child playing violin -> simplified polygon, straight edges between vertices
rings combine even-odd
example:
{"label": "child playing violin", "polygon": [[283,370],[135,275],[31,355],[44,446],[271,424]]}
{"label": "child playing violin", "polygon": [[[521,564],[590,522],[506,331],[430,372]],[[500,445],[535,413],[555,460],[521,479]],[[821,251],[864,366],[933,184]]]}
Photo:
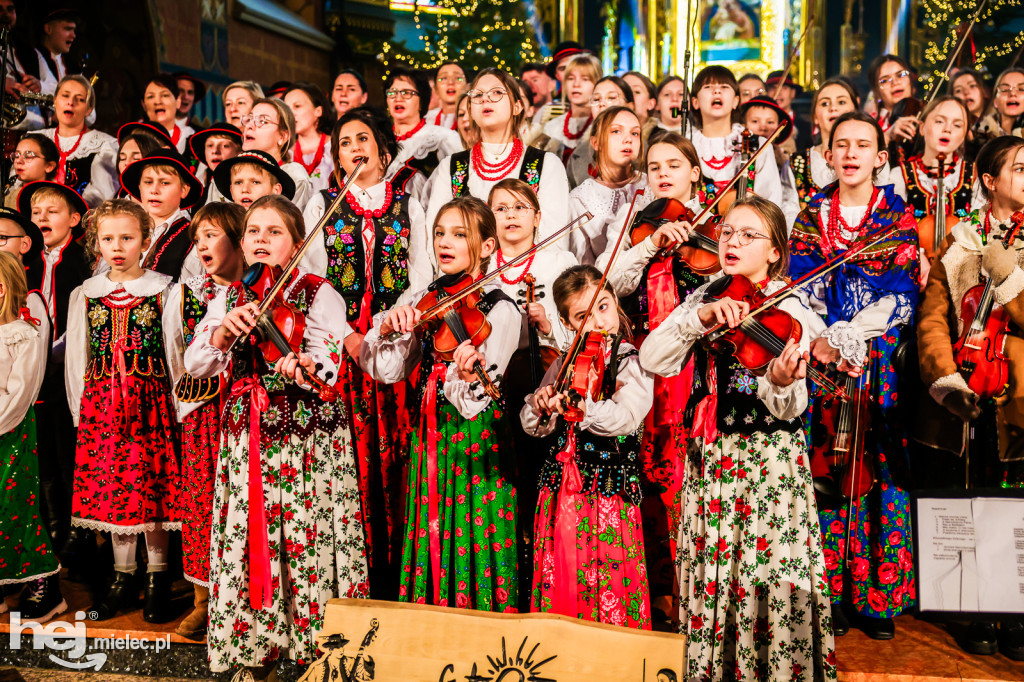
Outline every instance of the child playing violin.
{"label": "child playing violin", "polygon": [[[824,316],[828,329],[810,344],[813,357],[825,365],[836,363],[841,372],[868,373],[863,383],[870,396],[870,428],[863,434],[864,456],[877,471],[877,483],[865,494],[849,501],[822,494],[819,505],[837,632],[844,635],[849,626],[840,605],[846,603],[859,614],[859,625],[872,639],[894,638],[893,617],[912,606],[915,599],[908,494],[897,482],[900,464],[906,461],[903,429],[895,418],[899,381],[892,365],[893,352],[904,334],[900,328],[911,323],[918,296],[919,261],[916,223],[890,185],[875,187],[872,177],[887,161],[882,132],[875,120],[859,111],[841,115],[832,127],[826,159],[837,170],[838,181],[816,195],[798,217],[791,239],[791,277],[798,278],[885,230],[893,230],[891,235],[871,246],[815,284],[810,292],[812,308]],[[812,400],[812,449],[827,456],[831,449],[822,415],[824,396]]]}
{"label": "child playing violin", "polygon": [[[677,377],[655,379],[654,408],[646,418],[640,459],[644,474],[644,498],[642,504],[654,618],[660,621],[671,619],[676,612],[675,563],[680,494],[685,476],[684,468],[687,433],[684,412],[689,397],[692,366],[688,365]],[[690,239],[690,223],[670,220],[661,225],[653,234],[630,246],[631,235],[626,235],[607,280],[622,299],[636,347],[641,348],[648,334],[664,321],[674,307],[707,280],[706,276],[696,273],[682,259],[662,251]],[[666,132],[656,136],[646,155],[645,164],[649,186],[636,203],[636,214],[649,207],[651,201],[680,202],[696,216],[714,197],[714,184],[703,184],[700,161],[691,142],[678,133]],[[609,235],[608,249],[598,260],[598,268],[605,267],[628,217],[629,204],[624,204],[617,217],[616,226]]]}
{"label": "child playing violin", "polygon": [[[564,362],[577,362],[562,355],[548,370],[540,388],[528,398],[520,413],[524,431],[535,436],[556,436],[541,472],[534,528],[533,610],[641,629],[651,628],[649,595],[640,509],[641,489],[638,459],[643,421],[652,404],[653,378],[639,366],[636,350],[618,336],[628,331],[613,291],[607,283],[598,291],[602,274],[592,266],[581,265],[565,270],[554,283],[554,299],[565,325],[600,342],[597,361],[604,370],[599,383],[588,373],[583,396],[571,395],[555,383]],[[596,294],[597,299],[590,317],[585,316]]]}
{"label": "child playing violin", "polygon": [[680,629],[687,636],[686,679],[820,680],[836,678],[831,619],[825,583],[825,565],[801,418],[807,406],[806,363],[810,339],[822,329],[821,320],[796,297],[785,298],[777,307],[797,319],[804,328],[799,340],[789,339],[761,377],[732,354],[706,350],[698,341],[715,326],[737,329],[751,310],[750,304],[722,293],[735,282],[768,296],[784,288],[788,257],[786,224],[780,209],[763,198],[752,196],[734,205],[720,224],[719,257],[724,277],[692,292],[649,337],[640,351],[641,366],[662,376],[675,375],[694,357],[693,389],[687,407],[688,422],[694,424],[679,534]]}
{"label": "child playing violin", "polygon": [[[211,546],[209,624],[209,656],[212,670],[219,672],[241,665],[258,680],[272,674],[282,653],[294,660],[312,661],[328,598],[368,596],[366,553],[355,465],[344,403],[331,401],[328,392],[312,393],[310,384],[334,383],[339,375],[342,353],[356,351],[358,339],[339,312],[345,309],[345,302],[326,280],[298,268],[289,273],[281,295],[304,319],[305,327],[298,351],[279,357],[250,337],[260,313],[252,291],[237,281],[214,296],[184,356],[184,369],[195,379],[210,379],[229,371],[228,394],[222,416],[222,444],[215,477]],[[273,195],[259,198],[246,213],[241,248],[246,264],[283,268],[293,259],[304,237],[300,210],[284,197]]]}
{"label": "child playing violin", "polygon": [[[395,384],[419,369],[420,424],[413,430],[399,600],[488,611],[515,611],[518,600],[516,529],[516,491],[503,474],[502,457],[507,456],[504,409],[491,397],[496,391],[489,377],[503,373],[519,341],[523,312],[493,284],[474,294],[480,299],[474,312],[463,305],[457,326],[438,318],[423,321],[437,330],[422,334],[419,323],[428,300],[454,294],[456,287],[476,280],[485,272],[498,244],[494,217],[487,205],[474,197],[459,197],[441,207],[433,224],[433,248],[442,276],[424,291],[402,293],[395,307],[376,316],[362,347],[361,367],[376,380]],[[461,328],[464,318],[480,330],[475,340]]]}
{"label": "child playing violin", "polygon": [[[998,136],[981,148],[975,164],[987,202],[953,227],[950,234],[937,253],[919,311],[918,339],[921,373],[932,399],[920,429],[931,449],[913,461],[916,484],[924,488],[964,487],[964,465],[960,458],[964,421],[975,425],[967,482],[976,486],[1024,487],[1024,419],[1016,406],[1024,390],[1020,363],[1024,355],[1024,336],[1020,331],[1024,322],[1024,242],[1019,235],[1011,247],[1005,248],[1012,215],[1024,209],[1024,182],[1019,178],[1024,167],[1024,140],[1015,136]],[[1010,400],[982,398],[969,387],[958,365],[953,343],[969,329],[974,319],[961,319],[961,304],[969,290],[991,278],[995,303],[1015,322],[1009,326],[1002,351],[1008,366]],[[973,622],[966,638],[965,649],[976,654],[994,654],[997,648],[1014,660],[1024,660],[1024,628],[1020,621],[1003,621],[999,638],[995,622]],[[942,420],[942,412],[949,412],[958,419]],[[952,428],[944,429],[944,421],[953,421]],[[956,329],[949,321],[956,320]]]}

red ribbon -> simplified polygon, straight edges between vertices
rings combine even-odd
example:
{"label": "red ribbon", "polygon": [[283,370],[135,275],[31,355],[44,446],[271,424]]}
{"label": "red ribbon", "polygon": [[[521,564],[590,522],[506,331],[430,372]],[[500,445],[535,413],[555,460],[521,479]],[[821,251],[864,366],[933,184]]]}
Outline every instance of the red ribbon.
{"label": "red ribbon", "polygon": [[134,342],[129,345],[124,338],[120,338],[115,341],[113,348],[118,377],[111,382],[111,404],[120,407],[120,432],[124,432],[127,425],[128,411],[134,402],[128,400],[128,376],[125,358],[125,351],[140,350],[141,346]]}
{"label": "red ribbon", "polygon": [[576,431],[573,426],[567,425],[566,445],[556,456],[557,460],[563,464],[562,476],[554,522],[554,583],[556,588],[552,597],[551,612],[575,618],[578,614],[577,597],[579,590],[578,579],[577,534],[578,522],[576,508],[581,497],[582,481],[575,458],[576,446]]}
{"label": "red ribbon", "polygon": [[27,307],[22,307],[19,312],[19,318],[37,327],[41,324],[40,320],[32,317],[30,309]]}
{"label": "red ribbon", "polygon": [[[715,380],[707,381],[710,393],[699,402],[696,408],[692,433],[693,437],[703,437],[705,445],[715,440],[718,434],[717,425],[717,389]],[[707,377],[714,379],[715,373],[714,360],[709,355]]]}
{"label": "red ribbon", "polygon": [[440,541],[438,470],[438,449],[440,438],[437,429],[437,404],[436,397],[438,381],[443,380],[448,368],[444,363],[436,362],[427,380],[422,403],[421,422],[421,434],[425,423],[427,438],[426,450],[428,498],[428,527],[427,532],[429,543],[433,589],[433,604],[440,605],[441,556]]}
{"label": "red ribbon", "polygon": [[[692,356],[680,374],[674,377],[655,377],[655,398],[651,418],[652,426],[656,429],[662,426],[683,422],[685,407],[692,390],[692,375],[693,369]],[[673,257],[660,257],[652,261],[647,276],[647,289],[649,326],[651,331],[655,330],[679,304],[678,288],[673,270]]]}
{"label": "red ribbon", "polygon": [[260,382],[255,377],[246,377],[235,383],[231,391],[231,398],[237,398],[248,393],[250,397],[249,414],[248,501],[249,505],[248,524],[249,580],[249,596],[250,606],[254,611],[271,607],[272,581],[271,577],[270,554],[262,476],[260,439],[261,433],[261,414],[269,408],[269,396]]}

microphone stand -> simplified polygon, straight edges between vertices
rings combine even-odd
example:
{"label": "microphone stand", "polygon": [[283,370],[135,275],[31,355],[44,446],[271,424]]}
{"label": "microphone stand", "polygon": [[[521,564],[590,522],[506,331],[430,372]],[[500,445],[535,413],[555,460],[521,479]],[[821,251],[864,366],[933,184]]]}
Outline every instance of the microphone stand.
{"label": "microphone stand", "polygon": [[685,137],[689,138],[690,115],[689,116],[690,100],[690,84],[689,84],[691,61],[692,21],[693,0],[687,0],[687,14],[683,69],[682,76],[684,87],[683,99],[681,110],[682,119],[681,134]]}
{"label": "microphone stand", "polygon": [[[10,50],[10,28],[7,24],[0,27],[0,55],[0,111],[3,111],[6,104],[6,82],[8,74],[8,62]],[[4,196],[6,192],[7,177],[8,173],[5,164],[0,170],[0,197]],[[0,146],[4,142],[0,141]]]}

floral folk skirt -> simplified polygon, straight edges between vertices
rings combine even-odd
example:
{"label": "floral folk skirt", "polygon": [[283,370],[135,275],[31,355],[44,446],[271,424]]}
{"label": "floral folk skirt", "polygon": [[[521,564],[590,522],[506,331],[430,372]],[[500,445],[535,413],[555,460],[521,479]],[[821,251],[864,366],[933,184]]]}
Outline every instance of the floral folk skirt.
{"label": "floral folk skirt", "polygon": [[170,394],[162,378],[131,376],[126,381],[126,395],[121,394],[117,378],[87,381],[82,399],[76,455],[72,509],[72,525],[123,534],[140,533],[149,530],[180,528],[179,466],[175,451],[176,435]]}
{"label": "floral folk skirt", "polygon": [[4,489],[0,499],[0,584],[23,583],[57,573],[60,566],[41,516],[35,418],[34,411],[31,407],[25,417],[13,430],[0,436],[0,476]]}
{"label": "floral folk skirt", "polygon": [[680,541],[680,630],[687,636],[686,679],[701,680],[832,680],[836,678],[834,642],[824,560],[804,437],[800,432],[745,435],[719,435],[709,446],[699,449],[702,439],[694,441],[688,455],[689,474],[684,491]]}
{"label": "floral folk skirt", "polygon": [[181,451],[182,455],[181,487],[182,493],[182,545],[184,577],[191,582],[208,587],[210,558],[210,539],[213,510],[214,475],[220,444],[221,399],[216,397],[186,416],[182,423]]}
{"label": "floral folk skirt", "polygon": [[[250,453],[248,394],[228,399],[222,427],[226,430],[215,477],[211,549],[208,651],[212,670],[220,673],[234,666],[260,666],[285,657],[308,664],[317,658],[316,636],[321,631],[327,600],[338,597],[368,597],[367,566],[354,459],[342,402],[324,403],[311,393],[300,398],[272,396],[270,408],[262,414],[259,453]],[[255,610],[250,604],[248,539],[249,501],[249,456],[259,455],[270,560],[271,606]]]}
{"label": "floral folk skirt", "polygon": [[[464,419],[455,407],[441,398],[436,421],[436,451],[432,446],[431,428],[415,429],[412,437],[407,518],[399,595],[401,601],[433,604],[486,611],[517,611],[518,583],[516,533],[516,491],[503,474],[500,461],[501,449],[507,446],[502,411],[493,404],[471,420]],[[430,529],[432,525],[440,531],[432,539]]]}
{"label": "floral folk skirt", "polygon": [[[651,628],[650,601],[640,508],[618,496],[607,497],[595,494],[575,494],[564,510],[567,518],[559,519],[559,492],[544,487],[540,490],[535,518],[535,542],[532,605],[534,611],[561,613],[560,605],[565,604],[568,615],[584,620],[643,629]],[[574,544],[566,549],[559,542],[565,530]],[[559,570],[560,560],[568,564],[564,570]],[[566,525],[566,529],[559,529],[559,521]]]}

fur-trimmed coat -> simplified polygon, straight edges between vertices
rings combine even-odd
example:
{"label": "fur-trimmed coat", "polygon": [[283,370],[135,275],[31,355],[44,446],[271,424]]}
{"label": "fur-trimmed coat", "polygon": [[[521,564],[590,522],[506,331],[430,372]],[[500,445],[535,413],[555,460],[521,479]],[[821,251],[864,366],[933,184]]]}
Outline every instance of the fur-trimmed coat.
{"label": "fur-trimmed coat", "polygon": [[[985,281],[981,266],[981,251],[985,243],[992,243],[991,234],[983,240],[985,207],[972,212],[967,218],[954,226],[937,254],[918,313],[918,341],[921,375],[935,403],[929,402],[929,420],[921,433],[933,435],[935,441],[928,443],[953,451],[957,447],[945,437],[952,434],[951,423],[959,426],[959,421],[940,405],[950,391],[968,388],[958,370],[952,347],[970,321],[959,320],[963,297],[969,289]],[[997,418],[1000,456],[1001,460],[1024,459],[1024,294],[1024,240],[1017,240],[1012,248],[1016,249],[1017,267],[994,291],[994,301],[1006,310],[1011,319],[1004,349],[1009,365],[1009,386],[1004,396],[997,399]],[[990,233],[1000,235],[1009,227],[992,222]]]}

